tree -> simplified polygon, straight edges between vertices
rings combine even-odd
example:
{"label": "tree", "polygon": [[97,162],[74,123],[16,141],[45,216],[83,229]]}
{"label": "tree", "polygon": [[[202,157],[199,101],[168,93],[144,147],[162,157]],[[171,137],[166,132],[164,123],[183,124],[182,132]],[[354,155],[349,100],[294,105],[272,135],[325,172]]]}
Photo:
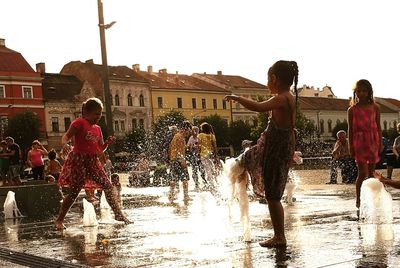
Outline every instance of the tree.
{"label": "tree", "polygon": [[345,120],[344,122],[340,122],[336,124],[334,128],[332,130],[332,137],[336,139],[337,137],[337,132],[341,131],[339,130],[344,130],[348,135],[347,130],[348,132],[348,124]]}
{"label": "tree", "polygon": [[148,142],[152,152],[154,152],[154,156],[159,159],[163,159],[163,152],[165,151],[166,141],[167,136],[168,138],[169,127],[173,125],[178,125],[185,120],[187,120],[181,112],[174,111],[170,111],[164,115],[159,117],[156,122],[154,122],[152,129],[152,135],[149,135],[149,138]]}
{"label": "tree", "polygon": [[40,128],[41,124],[40,120],[36,114],[30,110],[26,110],[26,111],[18,113],[14,116],[9,119],[7,128],[5,132],[7,136],[13,137],[16,143],[19,144],[24,156],[26,155],[26,151],[30,146],[33,140],[39,139],[40,133]]}
{"label": "tree", "polygon": [[229,130],[227,120],[223,119],[220,115],[215,114],[200,119],[198,123],[200,126],[202,122],[206,122],[212,126],[217,140],[217,147],[226,147],[230,145]]}
{"label": "tree", "polygon": [[251,126],[247,123],[241,120],[237,121],[233,121],[229,128],[230,136],[230,143],[233,147],[235,151],[241,151],[242,149],[241,144],[242,140],[248,139],[252,139],[251,136]]}

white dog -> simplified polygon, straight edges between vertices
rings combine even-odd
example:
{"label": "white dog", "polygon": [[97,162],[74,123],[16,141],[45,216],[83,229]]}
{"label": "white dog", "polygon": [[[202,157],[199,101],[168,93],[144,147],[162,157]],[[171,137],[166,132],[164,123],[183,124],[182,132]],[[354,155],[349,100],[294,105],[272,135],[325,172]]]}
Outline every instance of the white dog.
{"label": "white dog", "polygon": [[231,210],[231,206],[237,196],[239,201],[240,211],[240,217],[243,228],[243,241],[250,242],[251,240],[251,225],[249,219],[249,200],[247,192],[247,187],[249,183],[250,178],[248,173],[245,169],[241,164],[241,160],[244,154],[242,154],[235,158],[228,158],[225,162],[221,161],[223,168],[223,175],[229,178],[229,185],[230,189],[229,198],[229,210]]}

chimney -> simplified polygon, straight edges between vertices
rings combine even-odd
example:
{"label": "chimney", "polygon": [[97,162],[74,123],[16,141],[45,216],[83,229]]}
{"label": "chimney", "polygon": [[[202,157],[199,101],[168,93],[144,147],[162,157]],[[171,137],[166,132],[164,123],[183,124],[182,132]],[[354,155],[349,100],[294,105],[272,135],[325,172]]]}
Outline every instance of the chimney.
{"label": "chimney", "polygon": [[93,59],[89,59],[85,61],[85,63],[90,64],[94,64],[94,63]]}
{"label": "chimney", "polygon": [[5,39],[2,39],[1,37],[0,42],[0,47],[5,47]]}
{"label": "chimney", "polygon": [[36,66],[36,71],[40,73],[41,74],[45,74],[45,63],[41,62],[42,63],[37,63]]}
{"label": "chimney", "polygon": [[217,71],[217,75],[220,76],[222,76],[222,71]]}
{"label": "chimney", "polygon": [[140,64],[136,64],[132,65],[132,70],[136,72],[140,71]]}
{"label": "chimney", "polygon": [[148,65],[147,67],[147,71],[150,75],[151,74],[153,73],[153,69],[151,65]]}

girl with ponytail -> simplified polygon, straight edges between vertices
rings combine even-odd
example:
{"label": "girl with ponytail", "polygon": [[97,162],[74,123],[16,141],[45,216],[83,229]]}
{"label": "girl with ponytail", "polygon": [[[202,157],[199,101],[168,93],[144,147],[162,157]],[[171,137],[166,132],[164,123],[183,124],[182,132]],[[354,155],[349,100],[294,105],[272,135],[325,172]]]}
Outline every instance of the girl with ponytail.
{"label": "girl with ponytail", "polygon": [[[259,102],[239,96],[233,95],[226,95],[224,100],[237,102],[250,110],[258,112],[267,112],[271,111],[268,125],[262,134],[254,148],[247,151],[244,156],[244,165],[251,177],[254,192],[258,195],[266,198],[274,231],[274,236],[270,239],[260,242],[260,246],[265,247],[277,247],[286,246],[286,241],[284,227],[284,211],[280,200],[283,194],[288,176],[289,168],[292,162],[295,145],[295,122],[297,97],[298,67],[296,61],[285,61],[281,60],[272,65],[269,69],[268,74],[268,88],[273,96],[269,99],[265,101]],[[290,88],[294,83],[294,90],[296,97],[291,93]]]}

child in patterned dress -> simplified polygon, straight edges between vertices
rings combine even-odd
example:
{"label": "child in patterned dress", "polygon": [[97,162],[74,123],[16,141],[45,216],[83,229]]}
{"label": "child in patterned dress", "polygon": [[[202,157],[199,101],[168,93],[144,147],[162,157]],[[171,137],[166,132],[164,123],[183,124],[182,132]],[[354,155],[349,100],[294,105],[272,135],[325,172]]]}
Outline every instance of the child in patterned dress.
{"label": "child in patterned dress", "polygon": [[104,143],[101,130],[97,123],[101,117],[103,105],[101,101],[97,98],[90,98],[83,103],[82,110],[82,117],[75,119],[71,124],[67,132],[62,136],[62,143],[64,150],[68,150],[68,141],[73,138],[74,144],[73,149],[69,152],[59,177],[58,184],[70,188],[70,192],[64,199],[60,208],[58,217],[55,221],[56,230],[61,230],[65,227],[63,223],[66,215],[82,188],[89,189],[103,189],[105,193],[106,198],[114,213],[116,221],[122,221],[128,224],[132,222],[123,214],[111,181],[104,169],[97,155],[99,150],[104,151],[110,143],[115,141],[115,137],[111,136],[107,138],[106,142]]}
{"label": "child in patterned dress", "polygon": [[[260,112],[266,112],[271,111],[270,119],[267,127],[255,145],[256,150],[250,148],[245,154],[244,158],[245,166],[251,177],[254,192],[266,198],[274,231],[274,236],[270,239],[260,242],[260,246],[265,247],[282,247],[286,246],[286,240],[284,226],[284,212],[281,200],[285,187],[288,176],[289,169],[292,164],[295,145],[295,131],[296,99],[289,89],[294,82],[294,89],[297,95],[298,67],[296,61],[278,61],[269,68],[268,75],[268,87],[273,95],[273,97],[263,102],[259,102],[239,96],[233,95],[225,96],[225,100],[238,102],[246,108],[253,111]],[[253,155],[253,151],[257,152]]]}
{"label": "child in patterned dress", "polygon": [[375,102],[373,96],[373,89],[371,84],[368,80],[362,79],[357,82],[355,87],[353,90],[353,97],[348,112],[349,149],[351,157],[355,159],[358,169],[358,175],[356,181],[356,207],[360,208],[360,196],[361,186],[365,178],[374,177],[375,165],[380,161],[379,153],[383,150],[382,133],[380,123],[380,108]]}

